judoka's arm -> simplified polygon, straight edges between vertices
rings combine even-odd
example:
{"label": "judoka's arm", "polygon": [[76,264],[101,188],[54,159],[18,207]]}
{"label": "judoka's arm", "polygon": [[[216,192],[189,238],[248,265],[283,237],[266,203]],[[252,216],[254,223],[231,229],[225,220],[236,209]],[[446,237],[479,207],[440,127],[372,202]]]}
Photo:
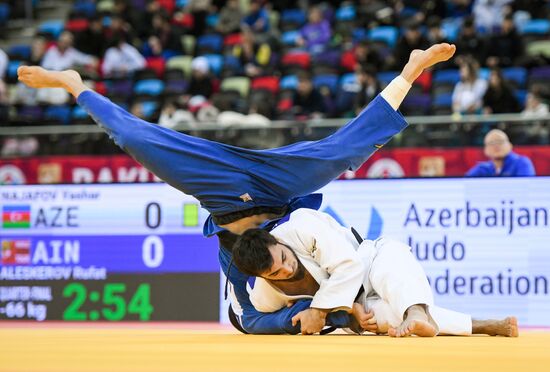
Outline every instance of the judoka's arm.
{"label": "judoka's arm", "polygon": [[[292,319],[295,315],[310,307],[311,300],[304,300],[296,302],[292,307],[285,307],[273,313],[264,313],[257,311],[251,303],[247,289],[248,276],[240,272],[233,266],[229,273],[230,291],[229,295],[233,308],[236,313],[238,321],[246,332],[253,334],[295,334],[300,333],[300,325],[292,326]],[[326,324],[332,326],[339,328],[344,328],[349,327],[350,321],[349,315],[343,311],[328,314]],[[231,257],[229,252],[220,246],[219,258],[222,269],[226,275]]]}

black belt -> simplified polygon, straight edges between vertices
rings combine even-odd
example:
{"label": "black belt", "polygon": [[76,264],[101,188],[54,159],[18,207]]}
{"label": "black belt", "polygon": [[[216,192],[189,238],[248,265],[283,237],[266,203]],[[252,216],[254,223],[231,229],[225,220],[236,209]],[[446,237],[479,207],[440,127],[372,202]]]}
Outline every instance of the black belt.
{"label": "black belt", "polygon": [[[351,226],[351,231],[359,244],[362,244],[363,240],[364,241],[363,239],[357,231],[352,227]],[[356,296],[355,301],[356,302],[363,293],[365,290],[363,285],[362,284]]]}

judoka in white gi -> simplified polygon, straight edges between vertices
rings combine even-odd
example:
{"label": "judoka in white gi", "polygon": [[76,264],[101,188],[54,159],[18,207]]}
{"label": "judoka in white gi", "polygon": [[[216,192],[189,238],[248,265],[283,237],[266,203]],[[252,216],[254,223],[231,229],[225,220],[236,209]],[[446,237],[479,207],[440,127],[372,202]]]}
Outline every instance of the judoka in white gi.
{"label": "judoka in white gi", "polygon": [[351,230],[342,226],[327,214],[312,209],[298,209],[269,232],[257,229],[247,231],[239,239],[233,248],[234,264],[244,273],[257,277],[250,298],[257,310],[263,312],[273,312],[304,298],[312,299],[310,308],[296,315],[292,322],[301,322],[302,334],[312,334],[318,332],[324,327],[326,314],[332,311],[346,310],[355,317],[360,330],[366,330],[398,337],[411,335],[434,336],[438,334],[457,335],[470,335],[474,333],[508,336],[518,336],[516,317],[510,317],[503,320],[472,320],[470,315],[449,310],[434,305],[433,295],[424,271],[412,254],[410,247],[398,241],[383,237],[376,240],[364,240],[361,244]]}

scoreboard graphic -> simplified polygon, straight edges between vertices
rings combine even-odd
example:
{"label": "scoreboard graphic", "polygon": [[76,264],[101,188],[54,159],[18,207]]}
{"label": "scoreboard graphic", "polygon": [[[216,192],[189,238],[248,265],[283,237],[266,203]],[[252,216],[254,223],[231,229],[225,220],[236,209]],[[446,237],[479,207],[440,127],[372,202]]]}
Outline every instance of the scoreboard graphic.
{"label": "scoreboard graphic", "polygon": [[2,214],[0,233],[1,254],[0,261],[0,319],[93,321],[104,320],[112,321],[125,320],[186,320],[215,321],[219,319],[219,266],[217,256],[217,240],[202,238],[202,225],[207,215],[196,200],[164,184],[139,184],[131,185],[4,186],[0,188],[0,207]]}

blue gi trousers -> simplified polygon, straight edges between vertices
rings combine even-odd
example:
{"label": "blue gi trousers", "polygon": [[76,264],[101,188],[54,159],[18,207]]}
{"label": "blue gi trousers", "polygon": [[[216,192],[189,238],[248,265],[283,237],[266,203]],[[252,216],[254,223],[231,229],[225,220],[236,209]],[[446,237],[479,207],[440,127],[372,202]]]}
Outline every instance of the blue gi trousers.
{"label": "blue gi trousers", "polygon": [[407,126],[405,119],[379,96],[358,116],[332,135],[318,141],[308,141],[268,150],[249,150],[219,143],[183,134],[139,119],[95,92],[87,91],[80,94],[77,101],[114,140],[118,145],[158,177],[177,189],[198,199],[203,207],[214,215],[221,215],[258,206],[273,207],[284,206],[294,198],[310,194],[324,186],[348,169],[356,169],[375,151]]}

